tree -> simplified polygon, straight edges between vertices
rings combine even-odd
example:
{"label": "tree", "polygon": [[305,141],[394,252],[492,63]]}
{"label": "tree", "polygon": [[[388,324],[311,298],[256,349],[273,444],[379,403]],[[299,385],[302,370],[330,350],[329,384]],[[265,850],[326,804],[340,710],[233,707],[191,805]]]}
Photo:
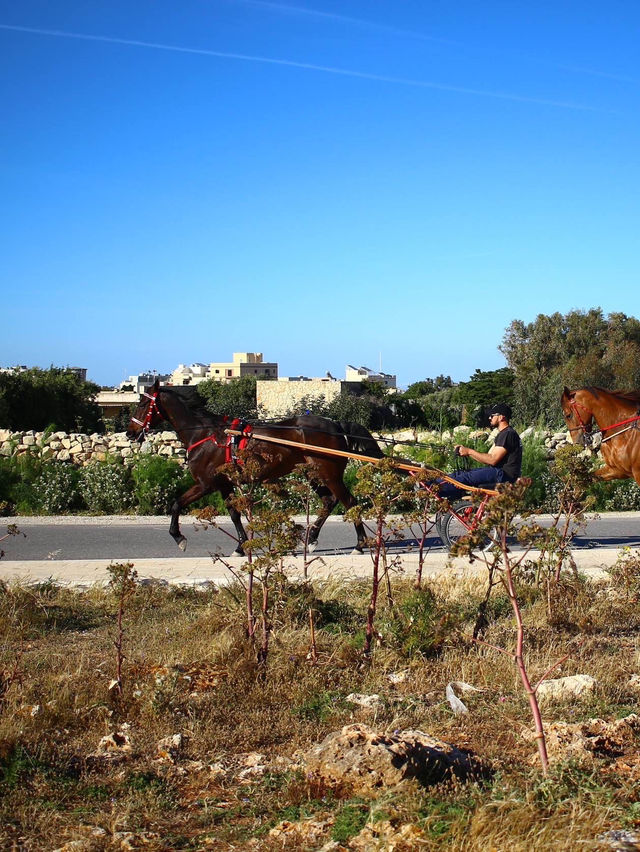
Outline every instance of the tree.
{"label": "tree", "polygon": [[514,399],[514,373],[508,366],[494,371],[484,371],[477,369],[467,382],[461,382],[458,387],[458,398],[467,408],[474,411],[476,422],[480,425],[486,425],[485,411],[491,405],[497,402],[503,402],[512,406]]}
{"label": "tree", "polygon": [[325,415],[334,420],[355,422],[369,429],[378,429],[391,426],[395,423],[392,409],[380,400],[367,394],[355,394],[347,392],[341,394],[335,398],[326,406]]}
{"label": "tree", "polygon": [[105,431],[100,409],[94,399],[99,389],[98,385],[83,380],[70,368],[51,367],[46,370],[34,368],[18,373],[0,373],[0,426],[14,430],[32,430],[41,431],[52,425],[61,431],[90,433]]}
{"label": "tree", "polygon": [[555,313],[550,316],[540,314],[531,324],[515,319],[506,330],[500,348],[514,374],[514,403],[519,416],[530,421],[560,422],[559,396],[563,386],[577,387],[596,384],[611,389],[632,389],[640,387],[640,321],[621,313],[613,313],[605,317],[600,307],[585,311],[574,310],[565,315]]}
{"label": "tree", "polygon": [[417,399],[444,389],[453,387],[453,382],[450,376],[440,375],[434,379],[428,378],[411,384],[407,389],[403,395],[408,399]]}
{"label": "tree", "polygon": [[198,392],[205,402],[206,407],[212,414],[253,419],[257,418],[256,385],[256,379],[250,375],[232,379],[227,383],[223,383],[212,380],[207,380],[196,385]]}

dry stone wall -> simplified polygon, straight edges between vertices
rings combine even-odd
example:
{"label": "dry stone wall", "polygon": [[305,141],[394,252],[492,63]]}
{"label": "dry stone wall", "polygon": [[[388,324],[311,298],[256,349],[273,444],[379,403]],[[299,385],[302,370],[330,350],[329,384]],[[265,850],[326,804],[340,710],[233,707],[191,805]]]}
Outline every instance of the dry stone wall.
{"label": "dry stone wall", "polygon": [[142,444],[129,440],[124,432],[102,435],[95,433],[91,435],[61,432],[47,433],[33,431],[11,432],[7,430],[0,430],[0,456],[11,457],[31,452],[40,454],[43,458],[83,465],[93,460],[104,460],[109,457],[131,464],[139,453],[150,453],[172,458],[184,465],[186,458],[186,451],[175,432],[167,431],[150,434]]}
{"label": "dry stone wall", "polygon": [[[142,444],[130,441],[124,433],[87,435],[75,433],[57,432],[49,434],[33,431],[12,432],[0,429],[0,456],[11,457],[33,452],[41,454],[43,458],[83,465],[93,460],[104,460],[109,456],[130,465],[139,453],[151,453],[174,459],[182,465],[186,464],[186,451],[174,431],[166,431],[149,434]],[[492,440],[495,434],[462,426],[445,433],[407,430],[394,433],[393,438],[399,442],[419,442],[433,444],[452,440],[462,443],[481,438]],[[522,432],[522,439],[532,436],[543,442],[549,458],[552,458],[557,448],[569,442],[569,435],[566,431],[558,432],[529,428]],[[397,443],[394,448],[398,454],[402,454],[404,443]]]}
{"label": "dry stone wall", "polygon": [[[468,426],[459,426],[445,432],[410,429],[400,431],[393,433],[393,437],[398,443],[394,447],[394,451],[401,455],[403,447],[403,442],[413,443],[417,442],[432,445],[451,442],[467,444],[477,440],[485,440],[492,444],[497,434],[497,430],[490,431],[473,429]],[[532,427],[528,427],[520,433],[521,439],[533,438],[542,442],[546,450],[548,458],[552,458],[559,447],[570,443],[570,433],[566,431],[537,430]]]}

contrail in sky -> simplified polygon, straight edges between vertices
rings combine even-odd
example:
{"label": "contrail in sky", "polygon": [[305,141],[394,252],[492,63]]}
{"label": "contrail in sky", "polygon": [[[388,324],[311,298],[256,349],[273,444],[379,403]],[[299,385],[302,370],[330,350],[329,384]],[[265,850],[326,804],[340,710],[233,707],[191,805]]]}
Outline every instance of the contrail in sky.
{"label": "contrail in sky", "polygon": [[363,19],[347,16],[337,13],[328,12],[264,0],[236,0],[236,4],[247,5],[256,8],[262,8],[281,13],[306,17],[326,19],[355,25],[392,34],[425,41],[430,41],[450,45],[461,45],[461,43],[453,40],[432,36]]}
{"label": "contrail in sky", "polygon": [[406,78],[389,76],[289,60],[254,55],[186,47],[112,37],[86,34],[5,24],[0,24],[1,29],[39,35],[88,41],[207,56],[226,59],[274,65],[393,84],[517,102],[534,104],[581,111],[600,111],[593,107],[567,102],[526,96],[505,92],[477,89]]}
{"label": "contrail in sky", "polygon": [[[402,29],[364,19],[292,5],[264,0],[235,0],[235,4],[250,6],[254,8],[262,8],[278,13],[333,20],[416,40],[428,41],[460,48],[478,50],[477,46],[471,46],[464,42],[429,35],[411,30]],[[502,54],[527,61],[573,73],[606,78],[622,82],[637,84],[639,79],[619,74],[582,67],[552,62],[524,54],[507,51]]]}

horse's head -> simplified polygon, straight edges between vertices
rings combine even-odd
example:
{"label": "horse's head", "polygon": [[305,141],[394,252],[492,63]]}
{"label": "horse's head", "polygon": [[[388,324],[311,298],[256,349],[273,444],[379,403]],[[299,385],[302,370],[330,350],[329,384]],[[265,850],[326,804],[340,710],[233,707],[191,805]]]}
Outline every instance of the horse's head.
{"label": "horse's head", "polygon": [[561,405],[572,443],[581,443],[586,447],[591,446],[593,438],[592,431],[593,412],[588,403],[588,399],[582,390],[571,391],[565,386],[561,398]]}
{"label": "horse's head", "polygon": [[159,380],[156,379],[155,383],[147,391],[142,393],[140,402],[131,418],[127,429],[126,434],[129,439],[142,441],[150,428],[165,419],[159,411],[157,400],[159,392]]}

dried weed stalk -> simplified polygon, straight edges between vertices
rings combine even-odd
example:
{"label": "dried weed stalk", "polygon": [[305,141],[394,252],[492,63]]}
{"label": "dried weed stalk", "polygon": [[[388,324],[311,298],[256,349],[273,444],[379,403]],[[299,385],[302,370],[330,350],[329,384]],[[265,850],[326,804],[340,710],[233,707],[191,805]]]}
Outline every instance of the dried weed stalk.
{"label": "dried weed stalk", "polygon": [[369,547],[372,561],[372,582],[371,595],[367,612],[364,652],[365,658],[370,656],[375,635],[376,637],[375,623],[380,583],[384,581],[386,585],[388,605],[393,606],[393,597],[391,585],[391,573],[393,569],[400,570],[400,561],[398,556],[392,557],[389,549],[392,542],[403,538],[402,531],[407,524],[401,515],[390,516],[392,512],[397,509],[398,504],[413,499],[413,481],[398,472],[392,459],[385,459],[376,464],[364,464],[358,469],[357,482],[353,490],[355,496],[361,498],[360,504],[347,512],[344,519],[356,522],[367,520],[373,522],[373,534],[365,543]]}
{"label": "dried weed stalk", "polygon": [[[524,479],[512,485],[508,484],[498,486],[499,494],[488,502],[484,516],[477,530],[460,540],[452,550],[452,555],[464,555],[473,559],[477,557],[475,550],[481,543],[486,535],[492,534],[495,545],[489,550],[480,554],[488,569],[489,588],[482,605],[482,618],[486,618],[486,609],[492,588],[500,581],[505,590],[511,605],[516,625],[515,638],[515,649],[511,651],[485,642],[479,638],[480,625],[478,620],[472,641],[487,646],[510,657],[514,662],[528,699],[535,727],[535,734],[542,771],[547,775],[549,764],[544,728],[537,697],[539,687],[571,654],[566,654],[547,669],[537,682],[533,683],[525,662],[525,645],[526,633],[516,583],[516,576],[524,573],[524,566],[530,566],[529,552],[534,545],[541,545],[544,553],[558,553],[552,549],[557,542],[554,528],[549,532],[533,522],[518,526],[516,520],[527,514],[522,511],[525,493],[531,481]],[[526,547],[518,556],[514,556],[509,547],[509,539],[516,537]]]}
{"label": "dried weed stalk", "polygon": [[135,592],[137,583],[137,572],[134,568],[134,564],[130,562],[124,563],[112,563],[106,568],[110,576],[109,586],[115,595],[117,603],[117,631],[114,643],[116,650],[116,678],[111,682],[110,689],[115,690],[120,700],[123,695],[123,665],[126,658],[124,651],[124,639],[125,635],[124,616],[126,605]]}

